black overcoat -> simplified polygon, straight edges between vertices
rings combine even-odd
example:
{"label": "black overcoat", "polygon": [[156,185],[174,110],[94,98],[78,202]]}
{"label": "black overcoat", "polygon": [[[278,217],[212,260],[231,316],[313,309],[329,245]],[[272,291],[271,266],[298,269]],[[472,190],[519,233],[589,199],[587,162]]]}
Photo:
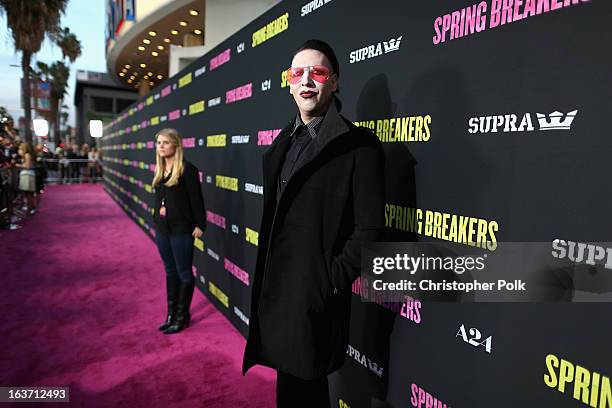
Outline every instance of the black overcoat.
{"label": "black overcoat", "polygon": [[267,366],[307,380],[319,378],[340,368],[344,360],[348,341],[351,292],[351,284],[360,275],[361,249],[364,242],[379,240],[384,226],[384,153],[379,139],[368,129],[358,127],[340,115],[332,103],[321,125],[318,135],[305,149],[277,204],[277,182],[289,144],[294,121],[284,128],[263,156],[264,207],[259,235],[257,259],[253,285],[249,332],[243,360],[243,374],[255,364]]}

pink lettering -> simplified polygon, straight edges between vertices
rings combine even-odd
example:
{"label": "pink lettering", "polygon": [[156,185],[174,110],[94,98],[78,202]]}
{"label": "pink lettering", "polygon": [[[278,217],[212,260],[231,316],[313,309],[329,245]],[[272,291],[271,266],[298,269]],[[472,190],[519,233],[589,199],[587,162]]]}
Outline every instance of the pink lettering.
{"label": "pink lettering", "polygon": [[195,137],[190,137],[192,138],[184,138],[182,141],[183,148],[194,148],[195,146]]}
{"label": "pink lettering", "polygon": [[261,146],[264,145],[271,145],[274,140],[278,135],[281,131],[283,129],[276,129],[272,130],[263,130],[258,132],[258,140],[257,144]]}
{"label": "pink lettering", "polygon": [[176,109],[176,110],[169,112],[168,116],[169,120],[174,120],[180,118],[180,109]]}
{"label": "pink lettering", "polygon": [[224,229],[226,228],[226,221],[225,217],[222,216],[211,211],[207,210],[206,213],[207,217],[207,221]]}
{"label": "pink lettering", "polygon": [[211,71],[215,69],[221,65],[229,61],[231,57],[230,53],[230,49],[227,49],[224,51],[210,60],[210,69]]}
{"label": "pink lettering", "polygon": [[236,265],[228,259],[224,257],[224,268],[228,271],[238,279],[248,286],[249,284],[249,277],[248,273]]}

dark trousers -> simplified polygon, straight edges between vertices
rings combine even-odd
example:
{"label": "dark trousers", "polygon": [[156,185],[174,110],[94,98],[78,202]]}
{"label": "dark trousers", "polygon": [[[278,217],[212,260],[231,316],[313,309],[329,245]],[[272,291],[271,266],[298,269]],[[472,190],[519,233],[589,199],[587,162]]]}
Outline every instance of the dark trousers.
{"label": "dark trousers", "polygon": [[156,231],[155,239],[159,252],[164,264],[165,271],[167,275],[177,275],[181,281],[187,282],[193,280],[192,268],[193,258],[193,251],[194,239],[191,234],[171,234],[167,235]]}
{"label": "dark trousers", "polygon": [[319,379],[311,380],[304,380],[287,373],[277,371],[277,382],[276,386],[277,408],[330,408],[328,378],[325,376]]}

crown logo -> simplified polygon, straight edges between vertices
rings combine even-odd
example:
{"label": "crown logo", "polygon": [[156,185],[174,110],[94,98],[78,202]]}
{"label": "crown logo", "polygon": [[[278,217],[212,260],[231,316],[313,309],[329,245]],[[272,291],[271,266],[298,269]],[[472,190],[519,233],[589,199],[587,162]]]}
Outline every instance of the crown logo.
{"label": "crown logo", "polygon": [[551,130],[570,130],[573,121],[577,115],[578,109],[570,112],[565,115],[565,119],[561,120],[563,118],[564,114],[558,111],[556,111],[547,116],[546,114],[536,113],[538,121],[540,125],[540,130],[544,131]]}
{"label": "crown logo", "polygon": [[401,36],[396,39],[390,39],[388,42],[386,41],[383,42],[384,46],[384,53],[388,53],[399,50],[402,37],[403,36]]}

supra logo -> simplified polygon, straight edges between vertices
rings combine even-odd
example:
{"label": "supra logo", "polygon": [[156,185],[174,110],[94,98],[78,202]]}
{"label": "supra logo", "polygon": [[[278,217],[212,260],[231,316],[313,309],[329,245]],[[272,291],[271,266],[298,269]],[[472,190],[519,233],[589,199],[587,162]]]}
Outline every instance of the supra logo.
{"label": "supra logo", "polygon": [[301,17],[303,17],[308,14],[314,11],[330,2],[332,0],[313,0],[302,6],[301,11]]}
{"label": "supra logo", "polygon": [[597,264],[601,264],[607,269],[612,270],[612,248],[604,248],[602,246],[558,239],[555,239],[552,243],[552,256],[559,259],[569,258],[572,262],[579,263],[584,263],[593,266]]}
{"label": "supra logo", "polygon": [[[530,113],[525,113],[519,120],[519,116],[515,114],[508,114],[488,116],[473,117],[469,119],[468,126],[468,132],[474,134],[478,133],[519,132],[532,131],[536,130]],[[578,113],[578,110],[574,110],[566,114],[556,111],[549,114],[536,113],[537,121],[540,131],[563,130],[570,131],[572,124]]]}
{"label": "supra logo", "polygon": [[238,54],[243,52],[245,49],[245,44],[246,43],[242,42],[241,43],[237,45],[236,50],[236,51]]}
{"label": "supra logo", "polygon": [[390,52],[398,51],[400,47],[402,36],[398,36],[400,37],[390,39],[389,41],[378,42],[378,43],[374,45],[370,45],[350,52],[349,61],[351,64],[359,62],[385,54],[392,53]]}
{"label": "supra logo", "polygon": [[540,130],[570,130],[573,122],[579,110],[575,110],[568,113],[563,120],[560,119],[564,116],[562,112],[556,111],[550,114],[550,119],[547,118],[546,115],[540,113],[536,113],[540,126]]}
{"label": "supra logo", "polygon": [[238,307],[234,306],[234,312],[240,319],[240,320],[248,326],[249,324],[249,319]]}
{"label": "supra logo", "polygon": [[206,73],[206,65],[203,66],[199,68],[195,71],[194,76],[197,77],[205,73]]}
{"label": "supra logo", "polygon": [[347,351],[346,353],[356,361],[379,377],[382,377],[384,369],[377,364],[379,363],[374,362],[352,346],[348,345]]}
{"label": "supra logo", "polygon": [[249,143],[250,135],[233,135],[231,138],[231,143],[234,144],[245,144]]}
{"label": "supra logo", "polygon": [[484,346],[486,351],[491,354],[492,344],[492,336],[487,337],[484,341],[479,342],[482,338],[482,334],[478,329],[474,328],[469,328],[469,338],[464,325],[462,324],[457,332],[456,337],[461,337],[463,341],[475,347]]}
{"label": "supra logo", "polygon": [[217,97],[208,100],[208,107],[216,106],[220,104],[221,102],[221,97]]}
{"label": "supra logo", "polygon": [[207,253],[209,256],[217,261],[219,261],[220,258],[218,254],[209,248],[207,248]]}
{"label": "supra logo", "polygon": [[250,192],[256,194],[263,195],[263,186],[254,184],[252,183],[245,183],[245,190],[246,192]]}
{"label": "supra logo", "polygon": [[239,227],[237,225],[233,224],[232,223],[231,228],[232,232],[235,234],[239,234]]}

